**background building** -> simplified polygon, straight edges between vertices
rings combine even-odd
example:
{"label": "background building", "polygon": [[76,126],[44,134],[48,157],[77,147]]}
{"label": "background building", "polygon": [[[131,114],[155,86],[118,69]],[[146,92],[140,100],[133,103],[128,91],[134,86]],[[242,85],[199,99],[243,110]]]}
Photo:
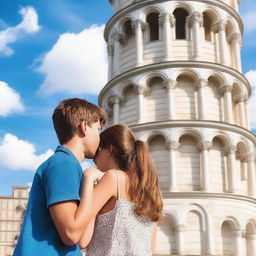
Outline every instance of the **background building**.
{"label": "background building", "polygon": [[18,236],[20,232],[20,228],[27,203],[29,192],[30,186],[20,187],[17,186],[13,188],[13,192],[12,196],[0,197],[0,256],[12,256],[15,247],[17,242]]}
{"label": "background building", "polygon": [[238,12],[239,0],[209,0],[205,1],[195,0],[182,1],[158,0],[111,0],[114,13],[105,28],[105,38],[108,46],[109,62],[109,81],[100,93],[99,102],[111,116],[110,124],[123,123],[129,125],[138,138],[147,142],[158,167],[160,182],[164,197],[165,220],[159,225],[157,248],[157,255],[215,255],[256,256],[256,204],[255,153],[256,137],[250,130],[250,123],[248,109],[248,100],[251,94],[251,87],[241,70],[240,52],[243,24]]}

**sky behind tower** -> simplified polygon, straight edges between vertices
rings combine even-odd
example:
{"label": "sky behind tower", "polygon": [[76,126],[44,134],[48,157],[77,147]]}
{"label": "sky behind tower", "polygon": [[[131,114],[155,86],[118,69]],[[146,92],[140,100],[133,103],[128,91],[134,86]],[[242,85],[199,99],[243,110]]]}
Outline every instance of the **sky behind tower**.
{"label": "sky behind tower", "polygon": [[[53,153],[58,143],[54,133],[51,121],[51,112],[60,100],[69,97],[82,97],[97,104],[97,95],[107,81],[107,58],[106,47],[103,37],[104,26],[113,13],[108,0],[46,0],[42,1],[36,0],[0,0],[0,134],[0,195],[9,195],[13,185],[25,185],[31,182],[35,171],[38,165]],[[243,70],[253,87],[256,88],[256,0],[242,0],[240,7],[240,12],[245,24],[245,31],[243,40],[242,57]],[[252,124],[255,133],[256,125],[256,93],[254,89],[250,104]]]}

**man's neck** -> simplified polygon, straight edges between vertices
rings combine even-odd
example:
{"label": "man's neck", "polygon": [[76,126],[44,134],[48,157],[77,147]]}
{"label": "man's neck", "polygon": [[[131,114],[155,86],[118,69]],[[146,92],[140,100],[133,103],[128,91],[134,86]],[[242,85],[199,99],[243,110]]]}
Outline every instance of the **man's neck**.
{"label": "man's neck", "polygon": [[79,162],[82,162],[84,159],[84,153],[82,148],[80,144],[71,140],[71,141],[68,142],[62,145],[64,146],[70,150],[75,157],[76,157]]}

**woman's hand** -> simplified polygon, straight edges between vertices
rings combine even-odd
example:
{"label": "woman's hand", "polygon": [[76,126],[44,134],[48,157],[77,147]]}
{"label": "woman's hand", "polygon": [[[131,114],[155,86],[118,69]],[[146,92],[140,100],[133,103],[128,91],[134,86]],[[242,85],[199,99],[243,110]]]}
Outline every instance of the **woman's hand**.
{"label": "woman's hand", "polygon": [[92,181],[93,182],[97,182],[103,177],[104,173],[105,172],[102,172],[96,168],[94,167],[90,167],[86,169],[85,169],[83,173],[84,177],[84,179],[88,179]]}

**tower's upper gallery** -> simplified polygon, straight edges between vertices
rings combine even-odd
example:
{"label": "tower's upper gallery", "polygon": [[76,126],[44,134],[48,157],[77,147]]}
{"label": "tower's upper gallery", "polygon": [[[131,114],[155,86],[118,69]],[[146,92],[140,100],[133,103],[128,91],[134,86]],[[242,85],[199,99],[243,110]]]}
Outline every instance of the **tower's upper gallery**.
{"label": "tower's upper gallery", "polygon": [[[114,12],[120,11],[122,9],[126,8],[126,7],[136,3],[146,2],[150,2],[148,1],[154,2],[154,0],[153,1],[151,0],[110,0],[108,1],[112,4]],[[201,2],[221,2],[231,7],[236,10],[238,9],[238,6],[240,2],[240,0],[204,0]],[[162,0],[158,0],[155,2],[159,2]]]}

